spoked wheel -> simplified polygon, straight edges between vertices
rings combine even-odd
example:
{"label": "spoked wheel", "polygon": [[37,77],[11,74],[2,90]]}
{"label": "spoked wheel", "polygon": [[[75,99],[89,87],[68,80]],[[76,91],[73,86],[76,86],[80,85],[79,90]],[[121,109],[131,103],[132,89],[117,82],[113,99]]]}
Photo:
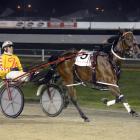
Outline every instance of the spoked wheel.
{"label": "spoked wheel", "polygon": [[14,85],[9,85],[8,88],[4,87],[1,91],[0,96],[1,107],[3,114],[7,117],[15,118],[19,116],[21,113],[24,107],[24,96],[20,88]]}
{"label": "spoked wheel", "polygon": [[53,117],[54,117],[60,114],[63,109],[64,105],[64,102],[63,95],[60,88],[57,86],[53,84],[49,85],[48,85],[43,88],[41,92],[41,95],[40,102],[43,110],[48,116]]}

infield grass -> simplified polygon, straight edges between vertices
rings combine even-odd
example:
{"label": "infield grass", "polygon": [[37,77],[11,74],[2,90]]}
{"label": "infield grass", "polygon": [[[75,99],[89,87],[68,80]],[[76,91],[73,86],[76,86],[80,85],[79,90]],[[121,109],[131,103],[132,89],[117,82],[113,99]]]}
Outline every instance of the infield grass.
{"label": "infield grass", "polygon": [[[123,70],[122,73],[121,78],[119,82],[120,87],[122,95],[123,93],[132,107],[136,108],[140,109],[140,72],[138,69],[137,71],[133,70]],[[79,103],[83,106],[97,108],[107,108],[101,101],[102,98],[107,98],[110,100],[114,99],[115,98],[111,95],[110,91],[101,91],[90,88],[85,87],[81,86],[78,86],[76,87],[77,91],[77,96]],[[24,86],[23,89],[23,90],[25,97],[26,100],[30,99],[31,100],[37,100],[38,102],[39,98],[35,94],[37,90],[37,86],[33,85],[29,83],[29,84]],[[118,108],[120,109],[124,107],[120,104],[118,104],[114,106],[111,106],[111,108]]]}

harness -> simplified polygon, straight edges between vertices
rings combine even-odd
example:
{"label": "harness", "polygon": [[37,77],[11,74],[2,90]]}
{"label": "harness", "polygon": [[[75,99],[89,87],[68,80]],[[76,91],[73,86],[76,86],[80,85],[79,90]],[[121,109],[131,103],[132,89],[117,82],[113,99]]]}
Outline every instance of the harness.
{"label": "harness", "polygon": [[[91,58],[91,63],[92,65],[90,67],[88,66],[92,71],[92,79],[91,83],[95,84],[96,82],[96,69],[95,71],[97,63],[97,58],[99,55],[102,56],[109,55],[107,54],[106,53],[97,51],[98,52],[95,52],[91,55],[90,60]],[[77,81],[78,83],[74,85],[78,85],[81,84],[85,86],[85,82],[81,79],[77,71],[77,66],[78,65],[74,64],[73,69],[74,81]],[[69,85],[66,86],[73,86],[73,84]]]}

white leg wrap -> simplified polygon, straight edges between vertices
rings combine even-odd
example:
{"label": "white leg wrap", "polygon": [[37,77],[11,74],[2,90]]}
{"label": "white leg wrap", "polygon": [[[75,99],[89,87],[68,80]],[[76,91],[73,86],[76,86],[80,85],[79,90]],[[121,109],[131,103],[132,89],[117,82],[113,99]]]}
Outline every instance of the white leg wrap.
{"label": "white leg wrap", "polygon": [[125,96],[121,94],[119,97],[119,99],[123,98]]}
{"label": "white leg wrap", "polygon": [[116,100],[112,100],[107,102],[107,106],[110,106],[115,104],[116,102]]}
{"label": "white leg wrap", "polygon": [[124,106],[128,112],[129,114],[131,111],[131,109],[129,104],[127,103],[123,103]]}

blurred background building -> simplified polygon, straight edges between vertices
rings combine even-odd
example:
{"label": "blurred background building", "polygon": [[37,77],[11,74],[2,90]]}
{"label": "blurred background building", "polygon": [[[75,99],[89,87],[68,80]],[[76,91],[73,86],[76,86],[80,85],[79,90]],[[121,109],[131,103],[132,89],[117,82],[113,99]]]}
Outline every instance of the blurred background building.
{"label": "blurred background building", "polygon": [[77,48],[84,48],[84,47],[93,49],[93,46],[97,45],[101,43],[106,39],[113,35],[118,33],[119,28],[134,28],[134,32],[138,39],[137,39],[140,44],[140,9],[138,0],[0,0],[0,45],[5,40],[10,40],[15,42],[17,48],[49,48],[54,49],[58,48],[62,49]]}
{"label": "blurred background building", "polygon": [[71,20],[75,19],[78,21],[115,21],[124,21],[124,22],[128,21],[132,22],[133,21],[139,21],[140,19],[140,12],[139,1],[137,0],[1,0],[0,3],[0,19],[10,19],[14,18],[29,19],[36,19],[45,20],[43,19],[52,20]]}

